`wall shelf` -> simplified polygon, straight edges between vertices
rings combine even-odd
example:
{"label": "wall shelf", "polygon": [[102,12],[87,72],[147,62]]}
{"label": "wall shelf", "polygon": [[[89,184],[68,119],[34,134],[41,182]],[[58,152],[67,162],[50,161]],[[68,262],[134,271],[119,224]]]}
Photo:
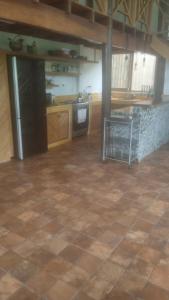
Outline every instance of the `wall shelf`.
{"label": "wall shelf", "polygon": [[0,53],[3,53],[9,55],[16,56],[25,57],[33,59],[39,59],[47,61],[57,61],[68,62],[72,64],[76,64],[91,63],[97,64],[99,62],[97,61],[92,60],[80,59],[72,58],[68,56],[57,56],[41,54],[30,54],[25,52],[19,51],[18,52],[14,51],[9,51],[1,49],[0,48]]}
{"label": "wall shelf", "polygon": [[56,84],[50,83],[49,85],[47,82],[46,87],[46,89],[51,89],[57,87],[59,86]]}
{"label": "wall shelf", "polygon": [[52,71],[44,73],[48,76],[54,76],[52,77],[59,76],[63,76],[68,77],[66,76],[71,77],[79,77],[80,73],[70,72],[55,72]]}

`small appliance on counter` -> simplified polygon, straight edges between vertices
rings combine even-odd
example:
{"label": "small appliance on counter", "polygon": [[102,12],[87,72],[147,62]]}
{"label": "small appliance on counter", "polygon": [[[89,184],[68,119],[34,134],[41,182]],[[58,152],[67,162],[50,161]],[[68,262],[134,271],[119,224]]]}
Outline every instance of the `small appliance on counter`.
{"label": "small appliance on counter", "polygon": [[50,93],[46,93],[46,100],[47,106],[54,105],[54,98],[52,94]]}

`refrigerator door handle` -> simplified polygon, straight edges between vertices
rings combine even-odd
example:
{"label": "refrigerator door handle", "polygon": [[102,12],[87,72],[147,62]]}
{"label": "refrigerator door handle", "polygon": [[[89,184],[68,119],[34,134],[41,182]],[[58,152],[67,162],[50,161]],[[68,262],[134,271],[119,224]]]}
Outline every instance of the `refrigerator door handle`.
{"label": "refrigerator door handle", "polygon": [[22,160],[24,159],[23,154],[23,150],[22,133],[21,123],[20,112],[20,104],[19,93],[18,78],[17,65],[17,61],[16,57],[12,57],[12,73],[13,79],[14,93],[15,111],[16,124],[17,134],[17,138],[18,156],[20,160]]}

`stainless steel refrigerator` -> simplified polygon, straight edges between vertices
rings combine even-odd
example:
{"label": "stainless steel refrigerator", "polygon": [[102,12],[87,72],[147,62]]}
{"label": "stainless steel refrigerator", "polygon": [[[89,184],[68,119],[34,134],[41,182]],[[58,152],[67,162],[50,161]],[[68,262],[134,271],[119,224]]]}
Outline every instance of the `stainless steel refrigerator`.
{"label": "stainless steel refrigerator", "polygon": [[46,112],[45,73],[44,61],[14,56],[10,56],[8,60],[9,80],[10,84],[11,98],[11,105],[12,119],[15,157],[21,160],[25,158],[38,153],[42,153],[47,151],[47,135]]}

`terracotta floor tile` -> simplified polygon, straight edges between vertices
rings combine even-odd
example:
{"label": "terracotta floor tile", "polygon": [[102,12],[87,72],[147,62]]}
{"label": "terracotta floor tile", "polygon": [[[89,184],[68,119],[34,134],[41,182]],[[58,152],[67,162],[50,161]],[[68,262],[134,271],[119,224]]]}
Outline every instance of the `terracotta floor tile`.
{"label": "terracotta floor tile", "polygon": [[96,256],[101,259],[105,259],[109,258],[111,254],[113,251],[113,250],[110,246],[105,244],[98,241],[94,241],[89,248],[88,251],[92,254]]}
{"label": "terracotta floor tile", "polygon": [[[130,295],[124,291],[116,289],[112,289],[112,291],[105,296],[104,300],[136,300],[134,296],[132,295]],[[151,300],[151,299],[152,298],[148,299]]]}
{"label": "terracotta floor tile", "polygon": [[22,258],[18,255],[15,253],[11,251],[9,251],[5,253],[1,256],[0,257],[0,268],[8,271],[11,270],[22,261]]}
{"label": "terracotta floor tile", "polygon": [[112,262],[116,263],[124,267],[128,267],[131,263],[134,258],[134,255],[133,255],[129,252],[119,246],[113,253],[110,258]]}
{"label": "terracotta floor tile", "polygon": [[135,256],[140,250],[140,244],[135,242],[136,241],[125,239],[120,243],[119,248],[119,249],[127,252],[128,253],[132,255],[130,256]]}
{"label": "terracotta floor tile", "polygon": [[47,295],[48,298],[46,299],[51,300],[55,300],[57,299],[62,300],[66,300],[71,299],[76,295],[77,291],[77,289],[66,283],[62,281],[58,281],[50,290]]}
{"label": "terracotta floor tile", "polygon": [[149,247],[144,246],[138,254],[138,258],[139,257],[149,263],[156,264],[157,264],[162,256],[162,253],[159,251]]}
{"label": "terracotta floor tile", "polygon": [[31,262],[40,267],[42,267],[46,265],[49,261],[55,258],[55,255],[48,251],[41,248],[39,248],[33,252],[28,258]]}
{"label": "terracotta floor tile", "polygon": [[34,234],[30,237],[30,241],[34,242],[32,243],[40,247],[45,245],[49,243],[48,242],[52,239],[53,236],[50,233],[46,232],[42,229],[40,230],[39,230]]}
{"label": "terracotta floor tile", "polygon": [[86,294],[84,292],[80,292],[75,296],[76,297],[72,299],[75,300],[94,300],[94,299],[90,297]]}
{"label": "terracotta floor tile", "polygon": [[27,260],[23,260],[21,263],[17,264],[15,268],[12,271],[12,275],[16,278],[22,282],[25,282],[29,280],[29,278],[31,278],[35,273],[36,272],[38,271],[38,267],[34,264],[30,262]]}
{"label": "terracotta floor tile", "polygon": [[64,230],[59,234],[59,238],[71,243],[74,243],[74,241],[79,234],[79,233],[78,231],[69,229],[70,230]]}
{"label": "terracotta floor tile", "polygon": [[25,222],[32,220],[35,218],[36,218],[40,215],[39,214],[33,211],[27,211],[25,212],[24,212],[18,216],[19,219]]}
{"label": "terracotta floor tile", "polygon": [[73,265],[67,261],[66,261],[60,257],[58,257],[52,260],[45,266],[44,271],[52,276],[53,276],[57,279],[61,278],[62,277],[71,269]]}
{"label": "terracotta floor tile", "polygon": [[136,274],[135,272],[126,271],[122,277],[120,279],[117,285],[117,287],[118,289],[126,292],[132,295],[137,295],[142,291],[145,286],[147,282],[147,280],[141,276]]}
{"label": "terracotta floor tile", "polygon": [[37,293],[37,294],[42,295],[46,294],[49,289],[55,284],[56,280],[55,278],[51,276],[47,273],[44,271],[40,271],[30,278],[28,282],[27,281],[27,286],[32,290]]}
{"label": "terracotta floor tile", "polygon": [[101,300],[104,296],[105,294],[109,292],[110,289],[112,289],[113,285],[108,281],[104,279],[99,277],[100,276],[95,275],[94,277],[89,280],[84,289],[84,291],[87,295],[93,299],[97,300]]}
{"label": "terracotta floor tile", "polygon": [[23,287],[24,288],[21,288],[15,293],[10,297],[10,300],[40,300],[40,297],[36,295],[36,294],[29,290]]}
{"label": "terracotta floor tile", "polygon": [[25,240],[24,242],[19,245],[15,247],[14,246],[14,251],[18,254],[24,257],[30,256],[35,250],[37,247],[37,245],[33,243],[33,242],[29,240]]}
{"label": "terracotta floor tile", "polygon": [[80,289],[81,288],[85,285],[89,277],[89,274],[87,272],[80,268],[76,266],[73,266],[71,269],[66,272],[64,276],[62,276],[62,281],[63,279],[65,283],[66,282],[70,284],[70,285]]}
{"label": "terracotta floor tile", "polygon": [[153,224],[152,224],[147,221],[141,219],[137,219],[135,223],[136,224],[133,224],[132,228],[135,232],[135,230],[140,231],[151,232],[149,231],[153,228]]}
{"label": "terracotta floor tile", "polygon": [[128,270],[133,272],[134,273],[143,277],[146,279],[148,279],[154,268],[154,265],[150,262],[152,261],[148,262],[143,260],[138,257],[133,260],[132,261],[129,267],[128,266]]}
{"label": "terracotta floor tile", "polygon": [[9,231],[6,227],[0,226],[0,238],[7,235],[9,232]]}
{"label": "terracotta floor tile", "polygon": [[7,251],[7,249],[5,247],[1,246],[0,247],[0,256],[6,253]]}
{"label": "terracotta floor tile", "polygon": [[76,266],[77,265],[84,270],[90,274],[92,274],[96,272],[96,271],[101,265],[103,261],[97,257],[92,255],[88,253],[83,254],[76,262]]}
{"label": "terracotta floor tile", "polygon": [[150,280],[151,283],[160,287],[169,291],[169,265],[158,265],[154,270],[149,280]]}
{"label": "terracotta floor tile", "polygon": [[56,255],[57,255],[64,249],[68,246],[68,242],[64,241],[66,240],[60,239],[57,237],[56,237],[54,238],[49,241],[48,242],[48,243],[43,247],[47,250],[51,252]]}
{"label": "terracotta floor tile", "polygon": [[0,280],[0,298],[1,300],[5,300],[9,299],[10,295],[11,296],[21,287],[21,283],[16,279],[9,274],[7,274],[3,276]]}
{"label": "terracotta floor tile", "polygon": [[87,236],[82,233],[78,234],[78,236],[74,239],[73,244],[74,244],[78,246],[83,249],[87,249],[89,248],[93,241],[93,239],[88,236]]}
{"label": "terracotta floor tile", "polygon": [[151,284],[148,284],[144,289],[140,295],[139,294],[139,299],[142,300],[169,300],[169,293],[165,290],[161,289],[161,288]]}
{"label": "terracotta floor tile", "polygon": [[135,230],[137,231],[132,230],[128,232],[126,236],[127,239],[135,241],[135,242],[140,244],[144,244],[148,237],[148,233],[145,232],[140,230]]}
{"label": "terracotta floor tile", "polygon": [[80,248],[73,245],[69,245],[61,252],[60,252],[59,256],[63,258],[65,260],[69,261],[71,263],[75,263],[85,252],[81,249]]}
{"label": "terracotta floor tile", "polygon": [[20,236],[17,234],[10,232],[9,233],[5,235],[5,236],[0,239],[0,244],[5,247],[8,248],[13,248],[20,244],[24,241],[24,238]]}
{"label": "terracotta floor tile", "polygon": [[124,268],[119,265],[112,262],[108,260],[100,267],[100,268],[97,273],[97,277],[98,275],[100,279],[101,278],[109,282],[114,286],[115,286],[116,282],[120,279],[124,272],[125,271]]}
{"label": "terracotta floor tile", "polygon": [[57,220],[53,220],[53,221],[48,223],[48,224],[43,227],[43,230],[52,234],[56,234],[60,233],[60,232],[63,227],[61,224],[59,224]]}

